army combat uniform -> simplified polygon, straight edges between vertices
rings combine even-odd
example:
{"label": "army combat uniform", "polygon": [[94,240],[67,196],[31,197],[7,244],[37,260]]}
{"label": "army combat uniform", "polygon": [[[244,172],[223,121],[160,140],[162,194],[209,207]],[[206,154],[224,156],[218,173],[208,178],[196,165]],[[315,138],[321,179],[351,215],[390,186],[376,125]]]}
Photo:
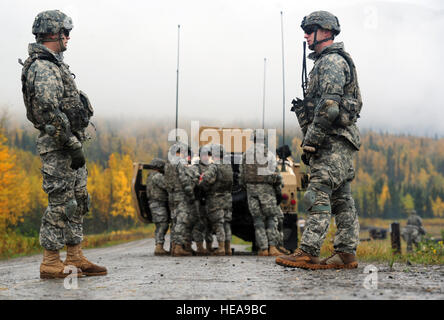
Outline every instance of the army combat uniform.
{"label": "army combat uniform", "polygon": [[411,252],[413,248],[412,247],[413,243],[417,247],[420,242],[421,242],[422,238],[426,233],[423,226],[422,219],[415,213],[410,214],[408,218],[406,227],[402,229],[401,234],[403,238],[407,243],[407,252]]}
{"label": "army combat uniform", "polygon": [[[255,230],[255,238],[256,244],[260,251],[258,254],[265,256],[282,254],[277,250],[278,240],[276,218],[278,215],[278,210],[275,191],[273,185],[275,180],[274,173],[276,166],[276,160],[275,156],[269,153],[267,148],[264,143],[255,142],[243,155],[240,167],[240,179],[242,184],[246,187],[248,204],[249,210],[252,216]],[[267,160],[266,164],[259,164],[256,152],[261,153]],[[272,171],[268,172],[270,167],[272,167]],[[251,161],[254,163],[247,163]]]}
{"label": "army combat uniform", "polygon": [[[356,124],[362,104],[355,66],[349,54],[345,52],[343,43],[334,43],[325,47],[319,52],[313,52],[308,56],[315,61],[310,75],[305,100],[296,106],[296,114],[304,136],[302,145],[304,153],[303,160],[310,167],[310,181],[303,202],[308,212],[308,219],[302,236],[300,248],[293,258],[276,259],[276,263],[299,267],[298,260],[303,264],[304,255],[309,254],[312,258],[312,268],[347,267],[358,267],[355,258],[356,250],[359,240],[359,227],[358,218],[351,192],[351,183],[354,178],[353,157],[361,146],[359,131]],[[301,26],[307,35],[315,32],[314,36],[315,40],[318,28],[330,30],[336,35],[340,32],[338,18],[325,11],[317,11],[304,18]],[[335,255],[321,262],[324,267],[319,267],[317,260],[330,223],[331,215],[334,216],[337,228],[334,243]]]}
{"label": "army combat uniform", "polygon": [[[156,228],[155,233],[155,237],[156,249],[155,254],[166,254],[167,252],[163,250],[163,245],[165,241],[165,235],[168,230],[170,218],[168,204],[168,193],[166,188],[164,175],[158,171],[151,171],[147,178],[146,187],[149,205]],[[165,165],[162,159],[154,159],[152,162],[158,163],[163,162],[163,166]]]}
{"label": "army combat uniform", "polygon": [[193,189],[193,185],[186,171],[187,160],[183,158],[174,155],[165,165],[165,181],[168,193],[170,196],[171,206],[172,210],[171,214],[174,221],[173,239],[172,240],[175,244],[175,248],[172,248],[173,252],[172,255],[192,255],[183,250],[186,244],[191,242],[191,236],[192,226],[190,217],[191,207],[194,203],[195,199]]}
{"label": "army combat uniform", "polygon": [[[80,245],[83,239],[83,217],[90,209],[90,197],[87,191],[87,171],[81,144],[88,139],[85,131],[93,112],[87,96],[77,88],[68,65],[63,62],[62,52],[56,53],[51,50],[42,43],[50,41],[59,41],[62,49],[62,33],[68,33],[72,28],[71,19],[61,12],[56,10],[41,12],[34,21],[33,32],[36,36],[38,43],[31,43],[28,48],[29,58],[25,61],[22,71],[22,91],[27,113],[27,117],[40,132],[37,141],[37,149],[42,162],[43,189],[48,195],[48,206],[43,214],[40,232],[40,243],[45,250],[44,255],[44,260],[41,266],[41,277],[49,278],[54,277],[63,277],[57,272],[46,271],[49,265],[55,266],[59,250],[68,245],[67,262],[82,268],[84,273],[91,275],[106,274],[106,269],[92,264],[82,263],[86,261],[83,256]],[[59,39],[55,40],[44,38],[48,34],[58,34]]]}
{"label": "army combat uniform", "polygon": [[[230,164],[214,163],[209,165],[207,170],[204,172],[200,186],[205,190],[206,208],[207,216],[209,221],[210,229],[209,231],[211,235],[215,232],[218,243],[218,250],[214,253],[220,255],[226,254],[225,248],[229,249],[225,241],[231,241],[231,227],[230,230],[230,237],[228,240],[225,231],[225,224],[224,220],[226,215],[231,221],[230,212],[228,212],[227,195],[228,191],[231,196],[231,190],[233,182],[233,172]],[[231,206],[231,197],[229,203]]]}

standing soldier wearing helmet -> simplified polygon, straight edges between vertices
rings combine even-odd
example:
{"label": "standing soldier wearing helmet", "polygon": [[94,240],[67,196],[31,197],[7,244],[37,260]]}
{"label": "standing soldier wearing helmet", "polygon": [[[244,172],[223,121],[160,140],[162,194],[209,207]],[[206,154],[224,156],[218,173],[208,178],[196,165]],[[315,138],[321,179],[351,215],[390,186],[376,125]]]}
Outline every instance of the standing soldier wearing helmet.
{"label": "standing soldier wearing helmet", "polygon": [[407,212],[408,214],[408,218],[406,227],[402,229],[401,234],[403,238],[407,243],[407,252],[412,252],[414,243],[417,248],[422,239],[426,232],[423,226],[422,220],[417,214],[415,209],[412,209]]}
{"label": "standing soldier wearing helmet", "polygon": [[165,184],[169,197],[169,201],[174,228],[173,229],[173,237],[172,241],[174,245],[171,250],[173,256],[191,256],[193,253],[184,249],[191,240],[192,222],[190,217],[191,207],[194,203],[195,199],[194,195],[193,184],[187,172],[186,166],[188,163],[186,159],[188,152],[188,146],[178,142],[173,145],[169,151],[169,158],[164,170]]}
{"label": "standing soldier wearing helmet", "polygon": [[277,225],[276,227],[277,206],[276,195],[274,185],[276,180],[276,157],[269,152],[264,142],[265,139],[263,130],[254,130],[250,139],[255,143],[242,155],[242,162],[240,166],[240,182],[246,187],[248,204],[249,210],[252,216],[255,230],[255,238],[256,244],[259,250],[258,256],[275,256],[283,254],[277,248],[278,244]]}
{"label": "standing soldier wearing helmet", "polygon": [[164,174],[165,161],[156,157],[149,163],[153,170],[147,177],[146,187],[149,205],[156,228],[155,233],[155,239],[156,245],[154,254],[160,256],[169,254],[169,252],[164,249],[165,235],[168,230],[169,222],[170,218],[168,206],[168,193],[166,189]]}
{"label": "standing soldier wearing helmet", "polygon": [[[300,247],[292,255],[276,257],[276,263],[286,266],[314,269],[345,268],[356,268],[358,264],[355,256],[359,238],[359,223],[350,186],[354,177],[353,158],[360,147],[360,136],[356,123],[362,104],[356,69],[350,55],[344,51],[344,43],[334,43],[334,38],[341,32],[338,18],[326,11],[316,11],[305,17],[301,25],[310,49],[314,51],[308,57],[314,60],[314,66],[310,74],[304,100],[298,100],[294,107],[304,136],[302,144],[303,154],[302,159],[310,168],[310,182],[303,201],[308,211],[308,220],[301,241]],[[326,235],[333,213],[337,227],[334,244],[334,254],[323,260],[319,260],[320,249]]]}
{"label": "standing soldier wearing helmet", "polygon": [[[67,45],[73,25],[71,18],[57,10],[40,12],[36,17],[31,31],[36,37],[36,43],[28,44],[29,57],[24,64],[21,77],[23,96],[28,118],[40,132],[37,141],[37,147],[42,163],[43,189],[48,195],[48,206],[43,214],[40,232],[40,243],[44,249],[43,261],[40,267],[40,278],[62,278],[68,275],[63,273],[65,265],[74,265],[87,275],[107,275],[107,270],[88,261],[83,255],[81,248],[83,237],[83,217],[89,211],[90,197],[87,191],[87,172],[82,145],[88,139],[85,131],[93,112],[87,96],[77,88],[69,67],[63,61],[63,52],[67,49]],[[67,257],[63,265],[60,260],[58,251],[67,245]]]}
{"label": "standing soldier wearing helmet", "polygon": [[[208,232],[211,237],[215,232],[218,243],[218,249],[213,253],[216,255],[231,255],[231,228],[226,228],[224,219],[227,214],[227,218],[231,221],[231,211],[227,213],[227,199],[226,194],[231,192],[233,181],[233,172],[230,164],[222,164],[221,157],[223,154],[223,146],[214,144],[211,147],[211,153],[215,162],[209,165],[207,170],[203,174],[200,183],[200,187],[205,191],[206,206],[206,210],[209,228]],[[230,235],[225,235],[227,230]]]}

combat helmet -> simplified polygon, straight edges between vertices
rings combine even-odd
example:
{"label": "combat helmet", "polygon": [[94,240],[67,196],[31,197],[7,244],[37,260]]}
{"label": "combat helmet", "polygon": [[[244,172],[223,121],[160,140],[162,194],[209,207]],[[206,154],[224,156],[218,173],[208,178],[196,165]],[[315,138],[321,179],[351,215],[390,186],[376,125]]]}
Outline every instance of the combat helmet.
{"label": "combat helmet", "polygon": [[149,164],[150,167],[155,170],[164,171],[164,169],[166,162],[165,160],[158,158],[154,158]]}
{"label": "combat helmet", "polygon": [[[68,36],[70,31],[73,29],[73,23],[71,18],[62,12],[58,10],[47,10],[39,13],[36,17],[33,24],[32,29],[32,33],[36,36],[36,40],[40,43],[44,41],[61,41],[61,34],[64,33]],[[47,38],[47,34],[58,34],[60,38],[56,39],[51,39]],[[63,46],[62,47],[62,51],[64,51]]]}
{"label": "combat helmet", "polygon": [[169,155],[174,156],[177,154],[175,153],[179,153],[184,156],[190,155],[191,151],[188,145],[182,142],[178,142],[180,141],[176,142],[170,147],[169,151]]}
{"label": "combat helmet", "polygon": [[[304,17],[301,23],[301,28],[308,34],[315,32],[314,40],[313,44],[308,47],[312,50],[314,50],[314,47],[318,44],[329,40],[333,40],[335,36],[337,36],[340,32],[340,26],[338,18],[329,12],[325,11],[316,11]],[[316,36],[317,38],[317,31],[319,28],[332,31],[333,35],[327,38],[317,42]]]}

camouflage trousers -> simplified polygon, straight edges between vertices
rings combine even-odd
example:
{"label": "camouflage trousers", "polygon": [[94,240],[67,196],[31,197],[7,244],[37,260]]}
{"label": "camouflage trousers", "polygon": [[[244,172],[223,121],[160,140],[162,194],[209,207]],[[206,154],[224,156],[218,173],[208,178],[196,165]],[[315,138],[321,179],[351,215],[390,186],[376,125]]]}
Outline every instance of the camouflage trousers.
{"label": "camouflage trousers", "polygon": [[151,211],[154,223],[156,227],[155,234],[155,244],[164,244],[165,240],[165,235],[168,230],[170,217],[169,216],[168,207],[167,203],[153,200],[149,202],[149,206]]}
{"label": "camouflage trousers", "polygon": [[83,239],[83,217],[89,211],[90,203],[90,197],[87,191],[87,170],[85,166],[76,170],[70,168],[71,160],[68,154],[61,151],[53,151],[39,155],[42,162],[43,190],[48,196],[48,206],[43,214],[39,237],[41,246],[48,250],[59,250],[63,248],[65,244],[70,245],[75,245],[81,243]]}
{"label": "camouflage trousers", "polygon": [[309,185],[303,199],[303,203],[308,211],[308,217],[301,241],[301,249],[314,256],[319,256],[321,247],[327,233],[332,214],[334,216],[337,229],[334,241],[334,251],[356,254],[356,249],[359,242],[359,226],[358,217],[352,196],[350,184],[354,177],[353,158],[356,151],[347,141],[340,138],[335,138],[327,136],[322,146],[310,160],[310,180]]}
{"label": "camouflage trousers", "polygon": [[185,195],[176,195],[173,201],[173,206],[172,215],[174,223],[173,236],[173,241],[178,244],[183,245],[187,242],[192,242],[192,234],[193,226],[196,220],[197,212],[197,208],[194,201],[190,202]]}
{"label": "camouflage trousers", "polygon": [[191,206],[191,212],[192,234],[192,240],[196,242],[203,242],[205,238],[206,233],[206,229],[205,210],[204,206],[200,204],[200,202],[196,200]]}
{"label": "camouflage trousers", "polygon": [[224,196],[224,225],[225,237],[225,241],[231,241],[232,235],[231,227],[232,215],[232,197],[231,193],[226,193]]}
{"label": "camouflage trousers", "polygon": [[224,202],[225,200],[223,194],[215,194],[207,197],[206,200],[206,209],[207,213],[208,225],[209,230],[208,231],[212,236],[213,232],[216,236],[218,242],[225,242],[224,214],[225,216],[224,206],[225,206]]}
{"label": "camouflage trousers", "polygon": [[252,216],[255,230],[255,238],[257,247],[261,250],[267,250],[269,246],[276,246],[278,237],[275,217],[278,215],[278,209],[274,189],[271,185],[265,184],[247,184],[247,196],[249,209]]}
{"label": "camouflage trousers", "polygon": [[284,246],[284,242],[283,225],[284,215],[280,206],[278,206],[278,210],[277,213],[279,213],[275,216],[275,220],[277,231],[277,237],[278,237],[277,241],[277,245],[282,247]]}

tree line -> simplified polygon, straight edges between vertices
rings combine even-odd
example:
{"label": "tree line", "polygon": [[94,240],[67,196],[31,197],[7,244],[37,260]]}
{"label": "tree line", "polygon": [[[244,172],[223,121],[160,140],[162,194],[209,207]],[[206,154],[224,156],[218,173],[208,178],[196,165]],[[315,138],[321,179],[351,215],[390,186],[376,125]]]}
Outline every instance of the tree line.
{"label": "tree line", "polygon": [[[362,147],[355,160],[356,177],[352,185],[353,196],[360,216],[391,219],[404,217],[408,210],[415,209],[421,217],[444,217],[444,139],[397,135],[369,131],[362,134]],[[131,228],[139,224],[132,202],[130,187],[134,162],[148,162],[155,157],[166,158],[170,144],[167,139],[168,133],[173,128],[168,121],[132,120],[120,121],[101,119],[93,127],[87,128],[92,138],[85,146],[89,176],[88,189],[92,199],[92,210],[85,218],[85,234]],[[24,235],[34,236],[38,234],[41,216],[47,206],[47,198],[42,190],[41,163],[35,147],[35,141],[38,131],[28,124],[13,124],[0,118],[0,234],[14,232]],[[294,160],[300,161],[301,132],[288,130],[285,139],[290,145]],[[282,141],[282,133],[278,130],[279,141]],[[302,163],[302,170],[307,170]]]}

